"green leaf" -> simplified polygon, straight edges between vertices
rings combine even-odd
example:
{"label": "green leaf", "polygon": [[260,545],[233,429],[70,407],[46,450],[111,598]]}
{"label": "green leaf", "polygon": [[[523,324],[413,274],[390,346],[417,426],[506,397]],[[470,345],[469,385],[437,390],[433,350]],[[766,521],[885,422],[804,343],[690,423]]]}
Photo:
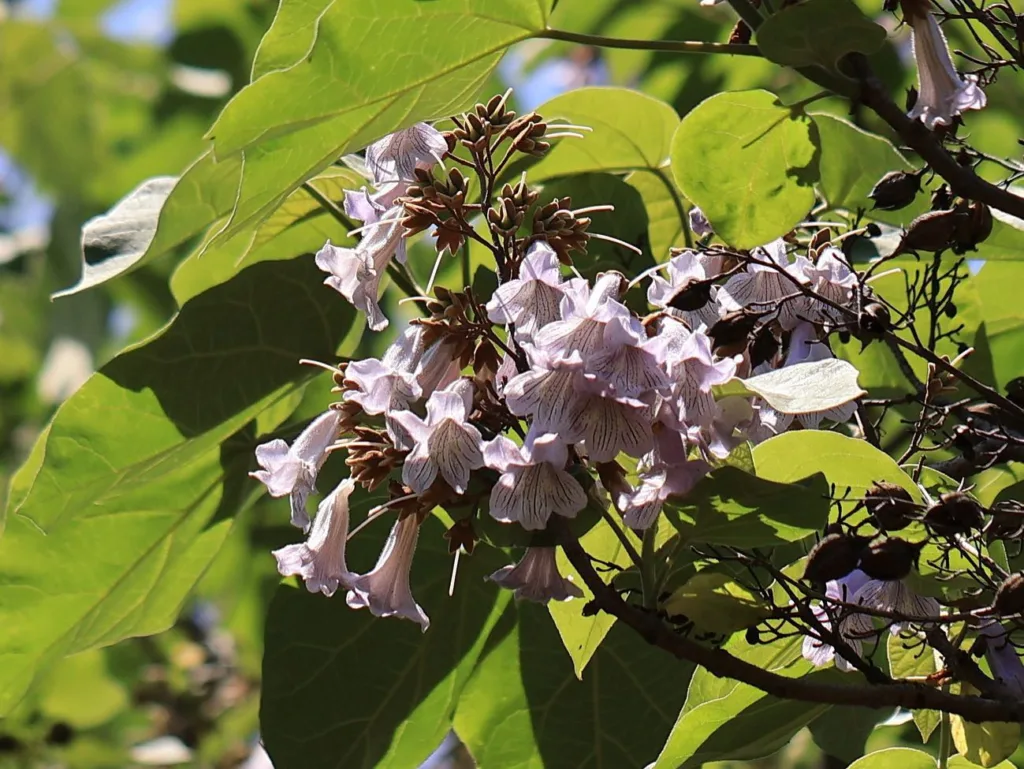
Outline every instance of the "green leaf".
{"label": "green leaf", "polygon": [[0,641],[0,712],[6,712],[21,698],[39,672],[65,655],[166,628],[230,530],[232,515],[258,487],[247,476],[256,440],[249,423],[289,393],[304,374],[298,358],[330,360],[352,324],[353,310],[322,285],[315,264],[304,261],[261,263],[187,303],[171,324],[151,341],[113,359],[59,409],[46,439],[45,455],[30,489],[13,497],[0,547],[0,622],[7,630]]}
{"label": "green leaf", "polygon": [[[990,722],[976,723],[965,720],[962,716],[951,715],[950,729],[953,742],[958,752],[971,763],[983,767],[994,767],[1001,763],[1015,752],[1020,740],[1021,732],[1020,723],[998,722]],[[960,687],[960,693],[964,695],[977,695],[978,691],[965,682]]]}
{"label": "green leaf", "polygon": [[818,130],[821,148],[820,167],[820,189],[831,208],[869,209],[868,217],[899,226],[908,224],[919,214],[928,209],[928,195],[923,190],[911,205],[897,211],[871,210],[874,202],[867,197],[874,186],[886,173],[896,170],[912,170],[912,166],[888,140],[866,131],[835,115],[816,113],[811,116]]}
{"label": "green leaf", "polygon": [[798,5],[786,7],[768,17],[757,31],[757,45],[762,54],[768,59],[784,66],[799,67],[819,65],[831,70],[842,56],[854,52],[869,54],[875,52],[884,44],[886,37],[885,29],[869,20],[852,0],[808,0]]}
{"label": "green leaf", "polygon": [[793,482],[819,470],[841,495],[849,487],[853,498],[861,497],[877,481],[886,481],[897,484],[910,491],[915,500],[921,501],[920,491],[909,476],[898,466],[894,459],[865,441],[845,436],[835,432],[812,430],[798,430],[776,436],[756,446],[753,453],[759,477],[781,483]]}
{"label": "green leaf", "polygon": [[668,260],[670,249],[674,247],[684,247],[686,243],[688,225],[686,208],[682,200],[682,195],[669,175],[663,169],[649,171],[639,171],[630,174],[624,181],[639,192],[646,210],[648,222],[647,237],[650,249],[655,261],[663,262]]}
{"label": "green leaf", "polygon": [[[979,765],[962,756],[958,755],[954,755],[949,758],[947,765],[948,769],[973,769]],[[1005,760],[992,767],[992,769],[1017,769],[1016,765],[1007,760]]]}
{"label": "green leaf", "polygon": [[773,408],[784,414],[800,414],[824,412],[855,400],[867,393],[857,384],[858,370],[846,360],[829,359],[820,361],[800,363],[744,379],[733,380],[722,387],[721,395],[752,394],[760,396]]}
{"label": "green leaf", "polygon": [[[822,528],[825,524],[829,508],[829,489],[823,474],[813,472],[809,476],[780,483],[747,473],[735,467],[726,465],[715,469],[698,483],[686,498],[668,508],[669,518],[685,539],[696,542],[737,547],[758,547],[776,545],[799,540]],[[760,471],[756,448],[754,457]]]}
{"label": "green leaf", "polygon": [[[411,767],[419,766],[440,743],[450,728],[456,702],[483,649],[484,643],[510,597],[484,578],[503,564],[496,551],[482,545],[471,557],[463,558],[454,597],[447,596],[451,562],[438,520],[428,517],[421,532],[412,569],[415,596],[432,620],[426,634],[414,623],[394,618],[376,619],[368,611],[347,609],[341,592],[330,599],[285,585],[278,589],[267,616],[260,732],[276,769]],[[350,565],[361,570],[371,568],[381,539],[371,543],[368,530],[351,541]]]}
{"label": "green leaf", "polygon": [[594,131],[583,131],[583,139],[573,138],[555,140],[552,150],[528,172],[533,181],[572,174],[596,171],[622,172],[643,169],[657,169],[667,164],[673,135],[679,125],[679,116],[670,105],[632,89],[611,87],[588,87],[572,90],[547,101],[535,110],[549,123],[562,121],[590,128]]}
{"label": "green leaf", "polygon": [[[700,667],[692,676],[685,704],[653,769],[696,769],[706,762],[725,760],[749,760],[769,755],[787,743],[794,734],[832,706],[776,699],[755,688],[728,678],[719,678]],[[796,678],[810,674],[811,664],[800,658],[801,639],[795,638],[757,646],[747,645],[743,639],[733,639],[724,648],[751,663],[786,677]],[[821,671],[811,675],[822,678],[832,678],[833,671]]]}
{"label": "green leaf", "polygon": [[289,0],[279,3],[272,23],[261,41],[252,66],[251,80],[255,81],[269,72],[293,66],[307,54],[316,39],[318,22],[320,17],[333,0]]}
{"label": "green leaf", "polygon": [[814,203],[814,185],[818,176],[818,131],[812,120],[800,110],[783,106],[775,95],[762,90],[715,94],[700,104],[684,117],[672,141],[671,161],[674,178],[687,198],[702,209],[717,233],[725,242],[737,248],[748,248],[764,244],[787,233],[804,218]]}
{"label": "green leaf", "polygon": [[482,660],[462,695],[455,716],[454,729],[483,769],[594,769],[643,766],[654,758],[682,703],[692,666],[669,657],[664,651],[645,643],[634,631],[620,624],[614,625],[588,665],[586,678],[579,682],[560,645],[558,636],[544,608],[524,603],[509,611],[494,633],[487,656]]}
{"label": "green leaf", "polygon": [[[934,674],[938,669],[934,654],[930,648],[917,645],[911,648],[897,636],[890,635],[887,644],[887,650],[891,676],[895,679],[918,678]],[[937,711],[917,709],[913,711],[914,721],[922,738],[922,742],[926,744],[941,718]]]}
{"label": "green leaf", "polygon": [[1013,378],[1022,374],[1016,362],[1024,359],[1024,310],[1021,306],[1017,287],[1024,276],[1024,265],[1008,262],[987,262],[978,274],[971,278],[980,296],[979,306],[990,351],[995,377],[993,384],[1003,387]]}
{"label": "green leaf", "polygon": [[[583,610],[588,601],[593,600],[593,594],[560,549],[557,559],[561,573],[570,578],[584,593],[583,598],[562,602],[549,602],[548,609],[557,628],[562,642],[572,661],[577,678],[582,679],[584,670],[615,621],[615,617],[605,612],[585,616]],[[601,520],[580,539],[580,543],[591,556],[622,567],[629,567],[633,563],[624,547],[607,521]],[[641,542],[630,530],[623,527],[625,534],[639,552]]]}
{"label": "green leaf", "polygon": [[864,754],[866,743],[879,721],[884,718],[882,711],[852,706],[835,706],[809,724],[809,729],[815,744],[827,755],[841,760],[845,763],[852,762]]}
{"label": "green leaf", "polygon": [[125,687],[107,670],[106,655],[100,650],[90,650],[61,660],[49,670],[39,693],[39,708],[46,716],[57,721],[64,721],[79,729],[89,729],[108,721],[129,705],[129,697]]}
{"label": "green leaf", "polygon": [[768,616],[768,612],[762,600],[735,582],[730,575],[718,572],[702,571],[692,577],[683,585],[675,590],[663,604],[663,608],[670,616],[683,615],[693,621],[699,628],[717,633],[731,633],[754,625]]}
{"label": "green leaf", "polygon": [[[528,38],[545,27],[550,0],[445,0],[411,4],[402,0],[380,0],[369,10],[361,0],[335,0],[318,18],[315,38],[306,56],[286,69],[268,72],[237,94],[221,114],[210,132],[218,160],[243,154],[244,166],[232,215],[219,237],[230,238],[273,211],[295,188],[340,156],[417,121],[444,117],[469,106],[508,46]],[[285,60],[294,54],[294,45],[287,39]],[[262,49],[265,57],[274,57],[273,45]]]}
{"label": "green leaf", "polygon": [[[167,253],[199,234],[219,217],[231,210],[242,164],[236,158],[217,164],[209,152],[202,156],[178,179],[170,193],[158,208],[159,214],[155,232],[150,231],[144,248],[138,249],[138,243],[111,260],[92,266],[86,253],[81,280],[75,286],[60,292],[57,296],[65,296],[83,291],[143,265]],[[156,203],[156,197],[150,196],[149,203]]]}
{"label": "green leaf", "polygon": [[907,748],[888,748],[867,755],[859,759],[850,765],[847,769],[890,769],[895,766],[901,769],[936,769],[936,760],[928,754],[921,751]]}

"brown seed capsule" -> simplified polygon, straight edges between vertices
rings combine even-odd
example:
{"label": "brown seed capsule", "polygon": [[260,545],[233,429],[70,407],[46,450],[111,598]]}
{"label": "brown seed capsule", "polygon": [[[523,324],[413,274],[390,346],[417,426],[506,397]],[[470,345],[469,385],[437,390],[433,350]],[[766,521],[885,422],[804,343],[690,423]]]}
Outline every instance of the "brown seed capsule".
{"label": "brown seed capsule", "polygon": [[752,38],[752,31],[745,21],[739,20],[732,29],[729,36],[728,43],[733,44],[749,44]]}
{"label": "brown seed capsule", "polygon": [[695,311],[705,307],[710,300],[711,287],[715,284],[713,280],[696,280],[688,283],[669,301],[668,306],[685,311]]}
{"label": "brown seed capsule", "polygon": [[872,517],[873,521],[878,528],[887,531],[897,531],[906,527],[913,519],[917,508],[909,492],[899,485],[883,481],[877,482],[866,493],[865,506]]}
{"label": "brown seed capsule", "polygon": [[1006,386],[1006,395],[1009,400],[1020,406],[1024,406],[1024,377],[1016,377],[1008,382]]}
{"label": "brown seed capsule", "polygon": [[923,519],[925,524],[933,531],[940,536],[952,536],[966,533],[974,529],[979,529],[983,522],[983,510],[980,504],[967,494],[959,491],[942,494],[940,499],[926,511]]}
{"label": "brown seed capsule", "polygon": [[984,531],[986,541],[990,543],[996,540],[1011,540],[1024,538],[1024,503],[1014,500],[1002,500],[993,504],[990,511],[992,515],[991,519],[985,524]]}
{"label": "brown seed capsule", "polygon": [[711,338],[715,352],[720,355],[733,354],[742,351],[746,347],[749,335],[760,320],[760,313],[749,313],[742,309],[727,313],[709,329],[708,334]]}
{"label": "brown seed capsule", "polygon": [[857,567],[861,553],[868,542],[866,538],[833,533],[820,540],[810,551],[805,567],[804,578],[814,583],[821,583],[842,578],[848,575]]}
{"label": "brown seed capsule", "polygon": [[890,313],[887,307],[879,302],[870,302],[864,306],[858,320],[859,329],[862,333],[872,337],[880,335],[889,329],[891,324],[891,318]]}
{"label": "brown seed capsule", "polygon": [[993,601],[992,608],[996,614],[1006,617],[1024,612],[1024,574],[1018,572],[1007,577],[997,590]]}
{"label": "brown seed capsule", "polygon": [[875,185],[867,196],[875,202],[874,208],[881,210],[898,210],[904,208],[912,203],[920,189],[921,178],[918,173],[909,173],[905,171],[894,171],[884,175]]}
{"label": "brown seed capsule", "polygon": [[903,579],[917,566],[920,552],[925,543],[911,543],[899,538],[887,538],[873,543],[860,553],[859,568],[872,579],[888,581]]}
{"label": "brown seed capsule", "polygon": [[963,214],[958,223],[954,238],[953,251],[957,254],[962,254],[970,250],[977,250],[978,245],[989,237],[992,231],[994,223],[991,211],[987,205],[973,200],[968,204],[962,204],[957,206],[956,210]]}
{"label": "brown seed capsule", "polygon": [[956,241],[956,233],[965,214],[955,209],[947,210],[933,211],[920,215],[911,222],[897,250],[900,253],[924,251],[935,252],[950,248]]}
{"label": "brown seed capsule", "polygon": [[750,364],[753,369],[761,364],[774,360],[779,351],[781,344],[771,325],[767,323],[754,333],[754,338],[747,349],[750,357]]}

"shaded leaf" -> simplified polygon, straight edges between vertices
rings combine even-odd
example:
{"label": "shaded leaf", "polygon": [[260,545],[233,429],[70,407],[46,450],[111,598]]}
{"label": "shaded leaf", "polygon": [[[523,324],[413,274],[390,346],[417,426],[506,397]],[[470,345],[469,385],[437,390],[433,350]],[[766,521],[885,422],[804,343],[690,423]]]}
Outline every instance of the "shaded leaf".
{"label": "shaded leaf", "polygon": [[[897,636],[890,635],[887,642],[887,650],[891,676],[895,679],[929,676],[938,670],[934,654],[931,649],[918,644],[911,648]],[[919,709],[913,711],[913,717],[923,742],[927,742],[935,728],[939,725],[940,715],[935,711]]]}
{"label": "shaded leaf", "polygon": [[699,628],[717,633],[729,633],[749,627],[766,618],[768,612],[763,601],[735,582],[730,575],[718,572],[702,571],[687,580],[685,584],[675,590],[663,604],[663,608],[670,616],[681,615],[693,621]]}
{"label": "shaded leaf", "polygon": [[[696,542],[737,547],[758,547],[776,545],[799,540],[824,527],[829,507],[829,489],[824,476],[819,472],[808,477],[780,483],[755,476],[735,467],[726,465],[717,468],[699,482],[685,498],[668,506],[669,518],[685,539]],[[758,459],[755,449],[755,464]]]}
{"label": "shaded leaf", "polygon": [[666,655],[664,651],[645,643],[634,631],[620,624],[613,626],[588,665],[586,677],[578,682],[560,644],[555,630],[544,608],[524,603],[509,611],[494,633],[488,653],[474,673],[459,702],[453,726],[483,769],[600,769],[643,766],[653,759],[665,738],[685,694],[686,685],[693,668]]}
{"label": "shaded leaf", "polygon": [[639,171],[630,174],[624,181],[639,192],[647,212],[648,224],[647,236],[651,252],[656,262],[668,261],[670,248],[686,246],[687,212],[680,193],[673,180],[661,169],[654,171]]}
{"label": "shaded leaf", "polygon": [[[493,627],[510,596],[483,578],[502,564],[495,551],[485,546],[462,561],[455,596],[446,595],[452,565],[438,520],[430,518],[424,523],[412,568],[415,596],[433,622],[424,635],[416,624],[398,619],[380,619],[345,606],[343,592],[330,598],[285,585],[278,589],[267,617],[260,732],[276,769],[411,767],[419,766],[438,746],[450,727],[455,705]],[[372,566],[381,541],[372,542],[367,531],[351,541],[350,564],[361,571]]]}
{"label": "shaded leaf", "polygon": [[0,641],[0,710],[6,711],[21,698],[40,670],[65,655],[164,629],[173,621],[183,600],[226,538],[234,513],[258,487],[248,477],[255,438],[247,424],[290,392],[305,374],[296,361],[302,357],[330,360],[352,324],[353,310],[320,284],[320,273],[310,261],[261,263],[186,304],[173,322],[150,342],[128,351],[107,364],[61,407],[52,423],[31,488],[13,496],[0,549],[0,621],[8,630]]}
{"label": "shaded leaf", "polygon": [[672,141],[671,162],[674,177],[685,196],[702,209],[717,233],[725,242],[737,248],[748,248],[764,244],[788,232],[808,213],[814,202],[813,186],[818,176],[818,129],[808,116],[798,110],[783,106],[775,95],[762,90],[715,94],[700,104],[684,117]]}
{"label": "shaded leaf", "polygon": [[771,61],[787,66],[798,67],[819,65],[831,70],[842,56],[854,52],[869,54],[878,50],[885,42],[886,32],[883,27],[869,20],[852,0],[808,0],[798,5],[786,7],[768,17],[757,31],[757,44],[762,54]]}
{"label": "shaded leaf", "polygon": [[[984,767],[995,767],[1014,753],[1018,746],[1021,733],[1020,723],[992,722],[976,723],[968,721],[961,716],[950,715],[950,732],[957,751],[972,764]],[[961,695],[976,695],[980,693],[969,684],[961,683],[960,688]]]}
{"label": "shaded leaf", "polygon": [[900,769],[935,769],[936,765],[935,759],[928,754],[921,751],[907,748],[887,748],[867,755],[852,763],[848,769],[889,769],[893,767],[900,767]]}

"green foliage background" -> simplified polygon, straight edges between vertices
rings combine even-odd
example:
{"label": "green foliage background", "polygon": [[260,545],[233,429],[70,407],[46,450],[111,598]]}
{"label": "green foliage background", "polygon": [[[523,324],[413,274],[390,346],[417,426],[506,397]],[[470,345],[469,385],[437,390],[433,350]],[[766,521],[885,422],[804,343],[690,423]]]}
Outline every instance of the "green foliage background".
{"label": "green foliage background", "polygon": [[[511,46],[529,71],[573,52],[569,43],[532,41],[545,27],[625,38],[724,40],[733,21],[727,9],[701,9],[691,0],[531,0],[282,0],[174,0],[172,40],[164,45],[117,41],[101,28],[106,0],[60,0],[47,18],[20,15],[18,4],[0,5],[0,146],[55,204],[47,247],[27,249],[0,266],[0,479],[7,490],[0,551],[0,766],[127,766],[132,745],[173,734],[193,748],[193,766],[233,766],[246,757],[259,729],[278,768],[417,767],[453,727],[484,769],[701,765],[711,761],[759,759],[800,738],[765,765],[810,766],[823,752],[846,763],[871,748],[916,738],[912,726],[871,728],[888,715],[777,701],[749,687],[685,668],[604,617],[582,617],[582,602],[550,609],[514,604],[481,579],[505,560],[497,551],[478,553],[464,566],[455,598],[446,597],[451,563],[428,528],[413,572],[418,595],[435,622],[430,633],[353,612],[277,580],[269,550],[293,539],[284,511],[247,478],[254,446],[271,435],[290,435],[325,402],[327,386],[296,361],[379,353],[395,334],[364,335],[350,308],[325,286],[309,255],[327,239],[344,244],[346,232],[308,190],[336,200],[359,179],[335,160],[415,120],[441,118],[505,88],[497,64]],[[530,170],[530,179],[582,206],[614,202],[616,215],[596,214],[594,229],[640,245],[643,258],[597,243],[579,269],[588,275],[611,266],[636,274],[691,238],[680,214],[699,203],[730,243],[753,247],[789,230],[820,194],[832,208],[867,207],[866,193],[884,172],[908,165],[880,125],[836,99],[788,110],[817,90],[794,72],[757,57],[701,56],[609,49],[599,54],[612,86],[570,91],[539,110],[595,129],[583,142],[564,142]],[[681,513],[680,527],[699,542],[794,543],[819,526],[821,511],[773,503],[774,483],[794,483],[824,469],[827,481],[860,490],[881,478],[912,485],[891,458],[841,435],[786,435],[755,449],[749,498],[712,488]],[[1001,220],[975,257],[987,263],[968,283],[959,308],[977,377],[1002,385],[1022,371],[1024,313],[1018,300],[1024,233]],[[79,229],[148,177],[182,175],[161,214],[155,238],[132,269],[109,281],[102,264],[80,264]],[[1019,155],[1024,90],[1006,77],[989,90],[989,108],[967,120],[975,146],[994,155]],[[85,345],[97,371],[63,404],[40,395],[39,383],[53,342],[68,336]],[[896,47],[867,22],[880,3],[816,3],[867,26],[844,44],[866,51],[896,94],[912,80]],[[733,640],[735,653],[789,676],[837,677],[833,670],[810,673],[795,641],[750,648]],[[884,349],[845,350],[873,395],[891,395],[906,387]],[[822,61],[821,40],[766,30],[765,54],[788,65]],[[212,98],[182,87],[183,67],[223,71],[230,79],[228,92]],[[977,478],[985,504],[1024,477],[1024,468],[1012,465]],[[595,554],[621,560],[618,542],[599,524],[583,543]],[[384,535],[371,529],[351,556],[357,567],[369,566]],[[906,224],[921,208],[876,216],[889,227]],[[112,331],[112,312],[134,317],[130,331]],[[425,283],[431,260],[413,253],[412,268]],[[50,302],[50,294],[80,283],[93,288]],[[439,283],[458,275],[451,263]]]}

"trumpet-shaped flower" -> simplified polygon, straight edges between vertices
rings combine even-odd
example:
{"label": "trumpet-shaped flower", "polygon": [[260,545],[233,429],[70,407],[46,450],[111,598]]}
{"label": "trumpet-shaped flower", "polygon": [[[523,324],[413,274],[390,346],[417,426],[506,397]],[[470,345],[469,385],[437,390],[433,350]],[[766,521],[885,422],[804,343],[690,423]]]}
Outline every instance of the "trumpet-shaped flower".
{"label": "trumpet-shaped flower", "polygon": [[716,413],[712,387],[723,384],[733,378],[736,372],[736,362],[733,358],[714,359],[710,338],[701,328],[686,338],[675,354],[675,358],[664,361],[670,366],[670,374],[677,383],[673,391],[674,402],[680,421],[690,424],[709,427]]}
{"label": "trumpet-shaped flower", "polygon": [[[902,580],[872,580],[866,582],[853,596],[853,602],[878,610],[892,612],[915,617],[938,617],[941,608],[939,602],[933,597],[919,595],[907,584]],[[894,622],[890,627],[891,634],[898,635],[903,629],[906,623]]]}
{"label": "trumpet-shaped flower", "polygon": [[490,494],[490,514],[501,522],[516,522],[529,531],[543,529],[552,513],[572,518],[586,506],[586,495],[579,482],[564,470],[568,457],[567,445],[556,435],[530,433],[522,447],[517,446],[509,439],[500,435],[484,446],[485,465],[502,473]]}
{"label": "trumpet-shaped flower", "polygon": [[569,443],[583,441],[589,458],[593,461],[611,461],[621,452],[638,458],[653,448],[651,420],[653,409],[648,403],[636,398],[618,395],[602,385],[589,375],[583,379],[581,393],[575,404],[571,418],[562,434],[562,439]]}
{"label": "trumpet-shaped flower", "polygon": [[274,552],[279,573],[283,576],[298,576],[302,578],[309,592],[320,592],[327,596],[333,595],[339,586],[347,589],[358,576],[347,569],[345,554],[349,525],[349,498],[355,487],[353,479],[345,479],[320,504],[306,543],[288,545]]}
{"label": "trumpet-shaped flower", "polygon": [[480,432],[468,421],[473,399],[472,383],[467,379],[461,379],[444,389],[433,392],[426,402],[427,416],[426,421],[410,411],[400,411],[390,414],[391,422],[399,424],[404,433],[403,438],[412,443],[412,451],[405,459],[402,476],[403,482],[417,493],[424,493],[433,483],[438,473],[457,494],[465,493],[472,470],[483,466]]}
{"label": "trumpet-shaped flower", "polygon": [[[667,278],[654,274],[647,292],[648,301],[655,307],[666,308],[674,307],[673,301],[696,283],[700,283],[717,275],[720,270],[721,256],[713,256],[690,250],[685,250],[672,258],[667,265]],[[719,306],[715,298],[718,289],[713,286],[706,286],[707,294],[702,296],[706,303],[694,309],[686,309],[676,308],[676,312],[682,316],[693,329],[703,323],[710,327],[719,319]]]}
{"label": "trumpet-shaped flower", "polygon": [[583,362],[579,355],[560,361],[553,360],[551,356],[529,345],[523,346],[531,365],[530,370],[512,377],[505,385],[504,392],[507,406],[512,413],[519,416],[531,416],[535,431],[559,433],[565,431],[573,418],[574,410],[579,399],[583,380]]}
{"label": "trumpet-shaped flower", "polygon": [[501,284],[486,305],[488,316],[493,323],[514,324],[516,336],[520,341],[531,341],[539,329],[560,318],[560,304],[563,297],[563,280],[560,274],[558,258],[554,250],[545,241],[537,241],[531,245],[519,268],[519,277]]}
{"label": "trumpet-shaped flower", "polygon": [[326,460],[329,448],[338,437],[342,415],[338,410],[332,408],[312,421],[290,446],[284,440],[276,439],[258,446],[255,453],[257,461],[262,469],[249,474],[264,484],[272,497],[290,496],[292,524],[304,530],[308,529],[310,521],[306,508],[307,497],[315,490],[315,483],[318,472]]}
{"label": "trumpet-shaped flower", "polygon": [[992,622],[981,628],[981,633],[986,639],[985,656],[994,678],[998,680],[1014,695],[1019,698],[1024,698],[1024,666],[1014,645],[1009,643],[1006,630],[1000,623]]}
{"label": "trumpet-shaped flower", "polygon": [[[772,311],[778,306],[778,319],[781,326],[787,330],[796,325],[804,311],[806,304],[805,297],[788,298],[800,291],[783,273],[788,273],[800,280],[805,280],[799,271],[794,269],[789,261],[784,241],[780,239],[753,250],[752,255],[759,263],[748,264],[745,272],[730,277],[718,292],[717,299],[722,309],[726,313],[748,308],[762,312]],[[785,302],[778,304],[785,297]]]}
{"label": "trumpet-shaped flower", "polygon": [[583,597],[583,591],[571,581],[562,576],[558,569],[556,558],[556,548],[552,547],[533,546],[528,548],[525,554],[518,564],[504,567],[490,575],[489,579],[504,588],[514,590],[515,600],[527,600],[539,603],[546,603],[551,600],[562,601]]}
{"label": "trumpet-shaped flower", "polygon": [[[836,631],[855,654],[860,655],[864,638],[872,633],[873,625],[869,616],[855,611],[841,611]],[[802,656],[816,667],[823,667],[834,661],[837,669],[844,672],[851,672],[857,669],[843,655],[836,655],[834,647],[819,639],[808,636],[803,639]],[[855,569],[850,575],[839,580],[826,583],[826,597],[835,601],[854,602],[854,596],[869,580],[865,573]],[[825,608],[819,605],[812,608],[814,615],[826,629],[831,630],[832,626]]]}
{"label": "trumpet-shaped flower", "polygon": [[659,360],[664,343],[656,338],[648,338],[644,328],[636,318],[614,318],[606,325],[602,346],[597,349],[586,362],[587,371],[606,384],[618,395],[633,397],[670,388],[671,380]]}
{"label": "trumpet-shaped flower", "polygon": [[411,566],[418,538],[420,523],[415,515],[408,515],[394,524],[376,565],[372,571],[355,579],[346,597],[347,605],[352,608],[368,608],[373,615],[379,617],[399,616],[418,623],[425,632],[429,626],[429,618],[413,597],[410,584]]}
{"label": "trumpet-shaped flower", "polygon": [[705,461],[697,459],[670,464],[657,465],[655,469],[641,475],[641,484],[631,491],[621,495],[616,499],[617,506],[623,514],[623,522],[632,529],[647,529],[654,523],[667,500],[673,497],[683,497],[690,492],[696,483],[710,471],[711,467]]}
{"label": "trumpet-shaped flower", "polygon": [[912,119],[919,119],[930,131],[939,125],[950,125],[955,117],[968,110],[985,108],[987,101],[986,95],[979,85],[977,77],[971,74],[961,78],[954,66],[946,40],[936,18],[928,10],[915,10],[907,15],[912,30],[914,54],[918,70],[919,81],[918,98],[909,114]]}
{"label": "trumpet-shaped flower", "polygon": [[377,187],[397,180],[415,181],[415,168],[428,169],[440,161],[448,148],[443,135],[429,124],[420,122],[407,128],[388,135],[366,148],[365,163],[374,183]]}
{"label": "trumpet-shaped flower", "polygon": [[380,284],[388,265],[402,246],[405,233],[400,221],[403,214],[403,208],[396,206],[385,213],[381,218],[364,236],[356,248],[340,248],[328,242],[315,256],[317,267],[330,274],[323,282],[336,290],[359,310],[366,314],[369,327],[376,332],[388,326],[388,321],[380,307],[378,299]]}
{"label": "trumpet-shaped flower", "polygon": [[585,360],[603,345],[605,329],[610,322],[616,319],[626,323],[635,320],[630,312],[618,299],[623,281],[619,273],[603,273],[592,288],[585,282],[570,283],[565,289],[560,308],[562,320],[550,323],[537,333],[534,340],[536,346],[557,360],[579,355]]}
{"label": "trumpet-shaped flower", "polygon": [[[858,279],[840,250],[829,246],[819,254],[816,262],[812,262],[804,257],[798,257],[792,269],[793,274],[797,275],[816,293],[840,306],[849,307],[852,303]],[[821,323],[834,323],[842,320],[843,315],[840,311],[813,298],[806,298],[804,309],[808,320]]]}

